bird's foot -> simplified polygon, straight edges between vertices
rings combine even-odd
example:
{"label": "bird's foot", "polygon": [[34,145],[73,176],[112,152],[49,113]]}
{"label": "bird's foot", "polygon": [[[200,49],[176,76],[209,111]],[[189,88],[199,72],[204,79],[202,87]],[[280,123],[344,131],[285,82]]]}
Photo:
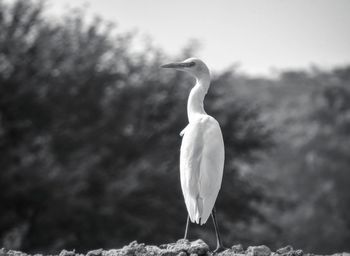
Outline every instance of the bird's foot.
{"label": "bird's foot", "polygon": [[222,252],[228,249],[229,248],[227,248],[222,245],[218,246],[213,252],[215,254]]}

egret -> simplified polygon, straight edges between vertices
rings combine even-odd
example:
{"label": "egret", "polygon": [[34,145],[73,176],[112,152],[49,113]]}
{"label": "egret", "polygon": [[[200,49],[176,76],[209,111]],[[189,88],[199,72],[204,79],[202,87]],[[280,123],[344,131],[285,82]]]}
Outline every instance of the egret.
{"label": "egret", "polygon": [[218,121],[214,118],[206,113],[203,106],[203,102],[210,85],[210,73],[206,64],[198,58],[189,58],[182,62],[166,64],[161,66],[163,68],[169,68],[186,72],[191,75],[196,79],[196,83],[190,92],[187,104],[188,125],[181,131],[180,136],[183,136],[180,153],[180,177],[182,190],[188,214],[184,238],[186,239],[190,219],[192,223],[202,224],[206,223],[211,214],[215,230],[217,243],[216,253],[224,249],[218,228],[216,217],[215,202],[221,186],[224,164],[224,144],[221,130]]}

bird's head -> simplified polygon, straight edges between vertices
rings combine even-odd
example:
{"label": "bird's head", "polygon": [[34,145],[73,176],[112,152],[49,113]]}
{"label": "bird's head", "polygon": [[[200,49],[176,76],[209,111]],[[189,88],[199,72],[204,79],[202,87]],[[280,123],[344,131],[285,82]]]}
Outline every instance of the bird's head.
{"label": "bird's head", "polygon": [[163,68],[168,68],[175,69],[180,71],[184,71],[188,73],[198,79],[210,79],[210,73],[208,68],[206,64],[201,60],[197,58],[189,58],[181,62],[178,62],[166,64],[161,66]]}

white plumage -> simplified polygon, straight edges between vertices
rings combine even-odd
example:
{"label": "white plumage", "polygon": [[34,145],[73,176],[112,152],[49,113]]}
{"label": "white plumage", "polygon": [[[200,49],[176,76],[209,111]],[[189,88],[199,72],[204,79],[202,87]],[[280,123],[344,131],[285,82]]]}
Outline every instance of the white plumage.
{"label": "white plumage", "polygon": [[182,62],[163,65],[166,68],[173,68],[187,72],[196,78],[196,84],[192,89],[188,99],[187,110],[189,122],[188,126],[179,134],[183,136],[180,154],[180,172],[181,186],[190,220],[199,224],[204,224],[207,220],[212,212],[221,185],[224,163],[224,143],[220,127],[218,122],[204,111],[203,102],[205,96],[209,88],[210,82],[210,74],[208,69],[204,62],[195,58],[191,58]]}
{"label": "white plumage", "polygon": [[190,122],[185,131],[183,137],[180,154],[180,176],[182,189],[186,205],[191,221],[200,224],[206,223],[211,213],[221,186],[223,172],[224,158],[224,145],[220,127],[217,121],[211,116],[205,114],[199,115]]}

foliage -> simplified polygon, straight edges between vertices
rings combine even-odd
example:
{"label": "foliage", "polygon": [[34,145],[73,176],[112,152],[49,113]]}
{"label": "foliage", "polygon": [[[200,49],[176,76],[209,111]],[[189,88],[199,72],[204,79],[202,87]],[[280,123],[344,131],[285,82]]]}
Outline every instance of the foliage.
{"label": "foliage", "polygon": [[[83,250],[118,247],[132,240],[157,244],[174,241],[182,237],[186,218],[186,212],[179,184],[178,161],[181,138],[177,135],[187,125],[186,108],[187,97],[193,81],[184,74],[160,70],[159,65],[170,59],[180,60],[192,55],[194,47],[190,45],[177,56],[171,58],[148,43],[140,52],[135,52],[132,46],[136,36],[116,30],[100,19],[88,23],[81,13],[68,13],[60,23],[44,17],[45,6],[42,2],[18,0],[11,4],[0,1],[0,236],[3,246],[27,251],[58,252],[61,248]],[[222,127],[226,149],[226,158],[223,184],[217,203],[218,217],[226,244],[265,244],[275,248],[289,243],[308,251],[323,253],[350,250],[349,192],[350,67],[343,67],[324,72],[316,68],[306,71],[284,71],[276,78],[248,77],[231,69],[214,75],[211,87],[205,102],[207,112],[217,118]],[[205,227],[190,226],[190,238],[201,238],[208,242],[215,241],[212,225],[209,221]]]}
{"label": "foliage", "polygon": [[308,72],[302,71],[290,71],[282,73],[279,78],[273,81],[253,80],[247,81],[251,86],[250,91],[238,85],[236,89],[238,94],[248,96],[251,101],[257,101],[264,107],[265,119],[276,129],[274,135],[276,143],[276,147],[256,169],[253,175],[255,179],[264,180],[266,195],[277,195],[281,198],[283,203],[277,208],[268,204],[260,208],[279,228],[278,237],[276,245],[280,246],[284,243],[289,243],[315,253],[330,253],[349,250],[350,233],[349,218],[349,191],[350,143],[349,139],[350,129],[349,123],[350,109],[350,67],[345,67],[327,71],[315,69]]}
{"label": "foliage", "polygon": [[[1,195],[0,235],[5,246],[30,251],[54,252],[63,248],[70,249],[87,250],[99,247],[116,247],[133,240],[157,243],[173,241],[182,236],[186,215],[178,177],[178,152],[181,140],[178,134],[186,125],[186,100],[192,82],[182,74],[171,74],[159,69],[159,64],[167,58],[162,52],[149,45],[143,52],[135,53],[131,47],[134,35],[118,33],[99,19],[87,24],[82,14],[69,13],[63,21],[54,23],[43,16],[45,5],[41,2],[19,0],[11,4],[0,2],[0,178]],[[229,228],[236,223],[249,227],[251,219],[258,215],[257,206],[252,203],[264,200],[260,191],[240,174],[240,162],[257,160],[255,154],[270,145],[269,132],[259,120],[259,111],[242,100],[234,100],[233,87],[229,85],[223,86],[225,73],[216,77],[207,100],[208,112],[218,118],[221,124],[226,143],[226,168],[222,191],[218,204],[219,215],[227,239],[239,239],[243,236]],[[212,232],[208,235],[203,228],[196,227],[190,231],[193,237],[199,236],[214,240]],[[177,58],[188,56],[190,49]]]}

